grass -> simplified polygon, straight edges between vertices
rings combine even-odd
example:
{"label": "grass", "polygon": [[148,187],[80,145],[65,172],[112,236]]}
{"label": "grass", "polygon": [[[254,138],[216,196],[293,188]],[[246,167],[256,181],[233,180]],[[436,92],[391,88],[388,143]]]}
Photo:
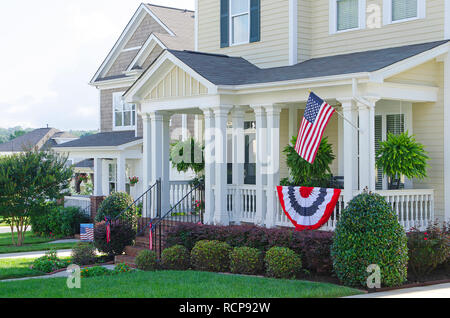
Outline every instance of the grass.
{"label": "grass", "polygon": [[65,278],[39,279],[11,282],[0,282],[0,298],[292,298],[339,297],[360,294],[360,291],[345,287],[324,283],[320,283],[292,280],[280,280],[268,278],[232,275],[191,271],[158,271],[156,272],[140,272],[130,273],[114,276],[82,278],[81,283],[81,289],[67,289]]}
{"label": "grass", "polygon": [[33,259],[27,258],[22,259],[0,259],[0,280],[8,279],[13,278],[17,278],[46,275],[43,272],[29,268],[33,263]]}
{"label": "grass", "polygon": [[71,248],[76,244],[72,243],[64,243],[50,244],[48,243],[55,239],[45,238],[36,236],[30,232],[27,232],[23,246],[12,246],[11,233],[0,233],[0,254],[11,253],[27,252],[36,251],[46,251],[52,249],[69,249]]}

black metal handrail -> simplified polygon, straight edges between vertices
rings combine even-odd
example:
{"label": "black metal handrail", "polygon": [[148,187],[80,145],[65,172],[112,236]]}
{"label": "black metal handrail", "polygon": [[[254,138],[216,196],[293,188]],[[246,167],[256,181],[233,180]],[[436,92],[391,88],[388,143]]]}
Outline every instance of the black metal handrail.
{"label": "black metal handrail", "polygon": [[131,207],[135,206],[156,187],[157,187],[159,181],[157,181],[146,191],[137,199],[119,214],[110,221],[116,221],[120,219],[125,213],[131,209]]}
{"label": "black metal handrail", "polygon": [[152,231],[171,215],[183,202],[185,200],[191,196],[197,190],[201,189],[204,185],[200,183],[192,188],[189,192],[172,207],[168,210],[168,212],[164,214],[165,215],[156,219],[158,219],[155,223],[155,219],[153,219],[136,235],[140,235],[144,234],[147,229],[151,226],[150,232],[151,231]]}

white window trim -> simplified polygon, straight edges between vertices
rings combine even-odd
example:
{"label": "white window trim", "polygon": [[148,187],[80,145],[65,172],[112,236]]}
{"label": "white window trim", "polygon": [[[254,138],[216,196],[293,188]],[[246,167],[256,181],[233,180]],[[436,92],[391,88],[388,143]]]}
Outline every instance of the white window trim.
{"label": "white window trim", "polygon": [[426,0],[417,0],[417,6],[418,4],[417,13],[417,17],[410,18],[393,21],[392,18],[392,0],[383,0],[383,24],[386,25],[400,23],[422,19],[426,18]]}
{"label": "white window trim", "polygon": [[343,30],[337,30],[337,0],[329,0],[329,34],[338,34],[357,30],[361,30],[366,28],[366,0],[358,0],[358,7],[359,11],[358,20],[359,27]]}
{"label": "white window trim", "polygon": [[112,103],[112,108],[113,114],[112,118],[113,122],[112,123],[113,131],[124,131],[135,130],[137,122],[137,110],[135,107],[135,116],[134,121],[135,125],[123,126],[116,126],[116,114],[114,102],[115,98],[115,96],[120,94],[121,96],[126,92],[115,92],[114,94],[113,92]]}
{"label": "white window trim", "polygon": [[[231,10],[232,0],[230,0],[229,3],[229,40],[230,46],[236,46],[240,45],[249,44],[250,43],[250,39],[251,33],[250,35],[251,27],[251,22],[250,9],[251,11],[250,4],[250,0],[247,0],[248,4],[248,10],[246,13],[242,13],[234,15],[232,15]],[[247,14],[248,16],[248,37],[247,41],[235,43],[233,43],[233,18],[236,17],[242,16]]]}

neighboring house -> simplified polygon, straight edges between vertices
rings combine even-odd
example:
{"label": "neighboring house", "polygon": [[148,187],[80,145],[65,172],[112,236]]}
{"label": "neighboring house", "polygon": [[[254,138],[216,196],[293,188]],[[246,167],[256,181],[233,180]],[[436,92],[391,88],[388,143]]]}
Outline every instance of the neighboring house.
{"label": "neighboring house", "polygon": [[21,153],[27,150],[34,150],[38,151],[45,150],[50,150],[52,147],[76,140],[79,138],[71,134],[72,133],[65,132],[52,128],[39,128],[41,129],[36,129],[14,139],[6,143],[0,144],[0,155],[9,155],[15,153]]}
{"label": "neighboring house", "polygon": [[[90,84],[98,89],[99,93],[100,123],[100,133],[79,140],[55,147],[55,150],[69,154],[79,164],[78,171],[87,171],[94,169],[94,196],[104,196],[116,191],[127,192],[137,199],[148,187],[150,180],[144,178],[143,155],[143,121],[140,111],[140,105],[135,103],[125,103],[122,98],[123,94],[162,53],[165,49],[194,50],[194,12],[185,10],[146,4],[141,4],[122,33],[112,49],[92,79]],[[170,126],[170,140],[174,141],[183,138],[200,136],[198,126],[199,120],[193,115],[181,114],[172,116]],[[171,168],[171,180],[192,180],[193,174],[179,174]],[[129,182],[129,177],[138,176],[140,181],[135,187],[131,188]]]}
{"label": "neighboring house", "polygon": [[[384,195],[398,213],[401,224],[406,228],[413,226],[424,227],[431,218],[450,219],[450,0],[196,0],[195,51],[166,48],[147,69],[138,75],[124,95],[126,103],[137,105],[143,118],[144,179],[150,184],[162,177],[163,189],[168,189],[169,152],[168,121],[173,114],[203,115],[206,146],[206,205],[205,222],[214,224],[253,223],[270,227],[291,225],[280,209],[275,188],[288,173],[282,150],[297,133],[310,89],[340,110],[353,125],[360,125],[361,134],[339,116],[334,115],[325,132],[337,157],[332,166],[333,175],[344,177],[344,190],[337,209],[326,228],[333,228],[343,205],[365,188]],[[427,180],[404,180],[404,190],[387,191],[386,181],[375,167],[375,153],[378,142],[385,139],[388,132],[407,131],[416,135],[417,140],[425,145],[431,159]],[[162,191],[163,202],[169,202],[169,191]],[[228,178],[229,162],[232,162],[232,175]]]}

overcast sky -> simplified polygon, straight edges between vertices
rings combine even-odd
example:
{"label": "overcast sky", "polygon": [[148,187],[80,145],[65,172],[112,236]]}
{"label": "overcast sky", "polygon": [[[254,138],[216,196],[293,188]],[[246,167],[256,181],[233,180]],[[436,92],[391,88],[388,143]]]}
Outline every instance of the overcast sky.
{"label": "overcast sky", "polygon": [[[4,0],[0,2],[0,112],[0,127],[5,128],[17,126],[36,128],[49,126],[61,129],[99,129],[99,99],[97,90],[88,83],[114,44],[142,1],[132,0],[42,0],[38,1],[26,0],[17,1]],[[194,0],[153,0],[149,3],[181,8],[194,9]]]}

